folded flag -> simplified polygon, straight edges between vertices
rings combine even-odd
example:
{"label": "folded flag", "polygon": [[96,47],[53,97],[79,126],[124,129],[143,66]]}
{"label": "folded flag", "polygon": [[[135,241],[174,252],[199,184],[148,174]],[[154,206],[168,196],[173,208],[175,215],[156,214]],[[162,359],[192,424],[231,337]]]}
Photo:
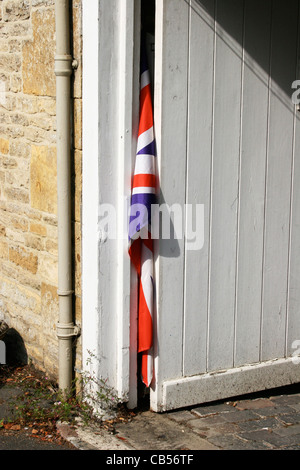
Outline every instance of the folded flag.
{"label": "folded flag", "polygon": [[136,158],[132,186],[129,226],[129,255],[138,275],[139,300],[138,305],[138,351],[141,355],[141,374],[143,383],[149,388],[153,377],[153,301],[154,293],[153,270],[153,241],[151,237],[151,205],[156,202],[156,185],[155,158],[156,154],[154,132],[153,112],[149,71],[144,38],[142,38],[141,50],[140,103],[140,111]]}

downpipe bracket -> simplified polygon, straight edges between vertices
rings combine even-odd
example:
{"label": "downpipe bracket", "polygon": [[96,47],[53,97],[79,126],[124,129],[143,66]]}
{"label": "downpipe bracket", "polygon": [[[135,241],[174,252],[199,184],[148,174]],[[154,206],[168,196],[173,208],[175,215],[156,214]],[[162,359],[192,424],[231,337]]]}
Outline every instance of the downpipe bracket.
{"label": "downpipe bracket", "polygon": [[73,59],[71,55],[66,54],[64,55],[55,55],[55,74],[57,77],[60,76],[64,76],[68,77],[71,76],[74,68],[73,65]]}
{"label": "downpipe bracket", "polygon": [[57,326],[57,335],[58,339],[62,340],[66,340],[74,337],[78,337],[80,335],[81,331],[81,327],[72,323],[62,323],[58,322],[56,326]]}

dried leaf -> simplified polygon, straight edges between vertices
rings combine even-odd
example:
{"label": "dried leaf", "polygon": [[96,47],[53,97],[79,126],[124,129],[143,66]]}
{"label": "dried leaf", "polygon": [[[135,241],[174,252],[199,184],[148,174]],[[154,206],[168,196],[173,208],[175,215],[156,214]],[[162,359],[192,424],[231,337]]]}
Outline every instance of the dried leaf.
{"label": "dried leaf", "polygon": [[21,426],[17,424],[16,425],[12,425],[10,429],[13,430],[20,430],[21,428]]}

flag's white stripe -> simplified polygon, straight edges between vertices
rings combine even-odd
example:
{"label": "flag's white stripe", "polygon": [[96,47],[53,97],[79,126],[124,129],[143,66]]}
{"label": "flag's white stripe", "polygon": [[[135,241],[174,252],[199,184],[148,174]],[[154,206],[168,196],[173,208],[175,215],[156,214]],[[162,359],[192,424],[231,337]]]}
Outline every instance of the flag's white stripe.
{"label": "flag's white stripe", "polygon": [[135,169],[135,174],[155,174],[155,157],[152,155],[138,155],[136,156]]}
{"label": "flag's white stripe", "polygon": [[147,366],[147,377],[144,378],[147,380],[149,386],[150,386],[153,376],[153,348],[151,348],[151,349],[143,354],[146,356]]}
{"label": "flag's white stripe", "polygon": [[141,89],[150,84],[150,75],[149,70],[147,70],[141,74],[141,80],[140,87]]}
{"label": "flag's white stripe", "polygon": [[153,317],[153,280],[152,282],[153,276],[153,254],[151,250],[143,243],[141,251],[141,281],[144,295],[147,306],[151,317]]}
{"label": "flag's white stripe", "polygon": [[147,193],[148,194],[155,194],[156,190],[155,188],[151,187],[135,187],[137,188],[133,188],[132,192],[133,196],[135,194]]}
{"label": "flag's white stripe", "polygon": [[146,376],[142,377],[142,380],[148,385],[146,386],[150,386],[152,381],[153,375],[153,348],[152,348],[148,351],[143,353],[144,357],[144,360],[146,360],[146,373],[145,371]]}
{"label": "flag's white stripe", "polygon": [[147,376],[149,385],[150,385],[152,380],[153,374],[153,350],[151,349],[147,355]]}
{"label": "flag's white stripe", "polygon": [[154,133],[153,126],[139,136],[138,138],[137,145],[137,153],[142,149],[151,143],[154,139]]}

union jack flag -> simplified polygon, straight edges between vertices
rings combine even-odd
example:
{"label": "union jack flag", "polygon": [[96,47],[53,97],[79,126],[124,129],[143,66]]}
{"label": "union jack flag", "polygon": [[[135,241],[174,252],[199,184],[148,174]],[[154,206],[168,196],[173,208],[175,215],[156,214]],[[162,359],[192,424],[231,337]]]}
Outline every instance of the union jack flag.
{"label": "union jack flag", "polygon": [[141,377],[144,384],[149,387],[153,377],[153,299],[154,293],[153,270],[153,241],[151,237],[151,206],[156,200],[156,185],[155,160],[156,152],[150,78],[144,38],[142,38],[140,80],[140,113],[136,157],[132,188],[129,224],[129,254],[137,272],[139,281],[138,322],[138,351],[141,355]]}

